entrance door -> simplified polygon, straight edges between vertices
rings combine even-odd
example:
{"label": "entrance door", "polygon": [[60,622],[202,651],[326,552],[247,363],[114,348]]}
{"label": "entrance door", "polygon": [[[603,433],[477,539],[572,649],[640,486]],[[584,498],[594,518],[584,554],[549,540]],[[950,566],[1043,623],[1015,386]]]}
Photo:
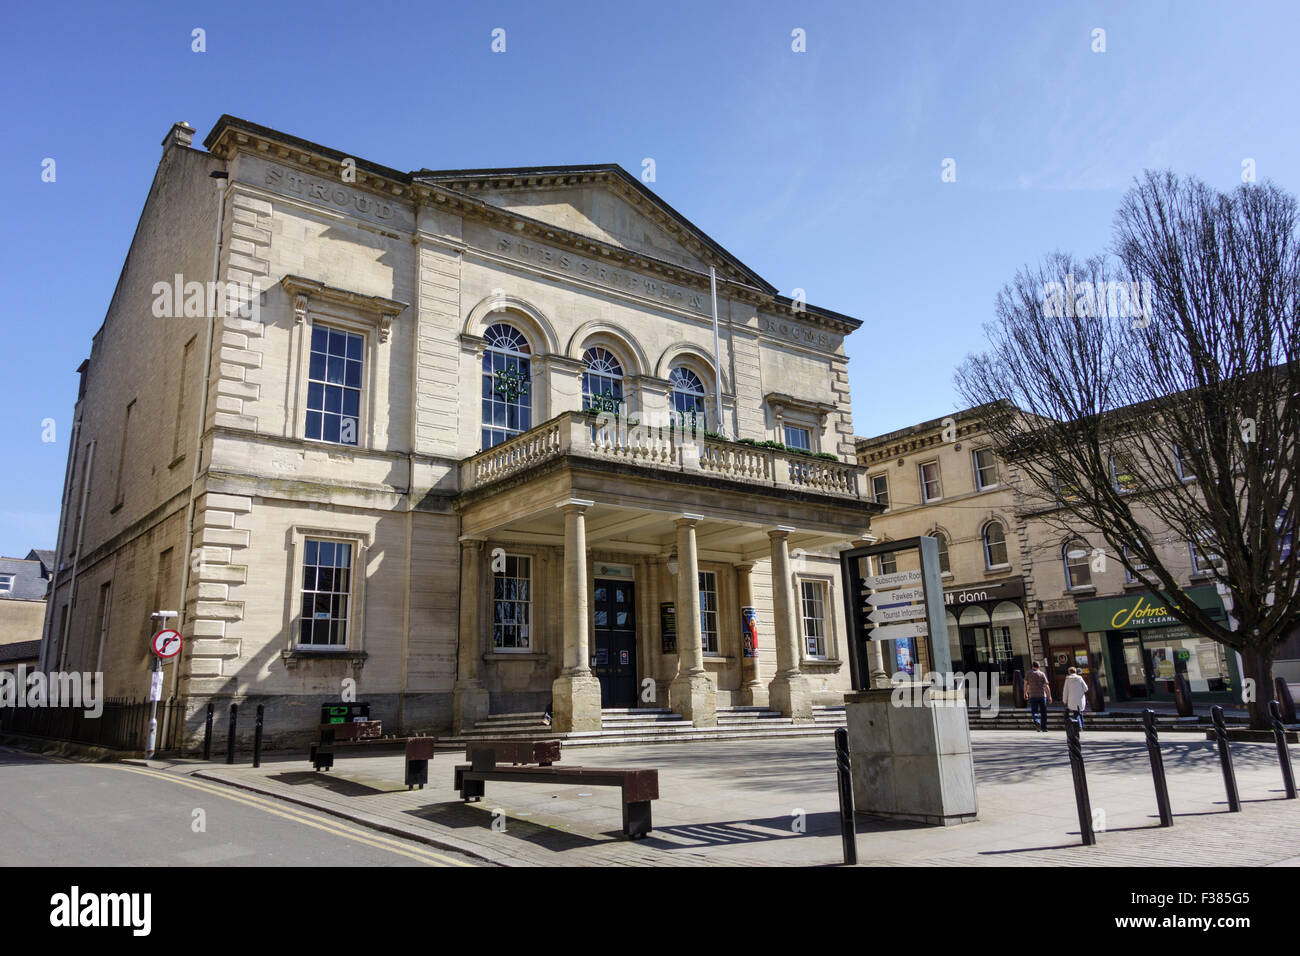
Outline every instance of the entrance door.
{"label": "entrance door", "polygon": [[636,703],[637,680],[634,584],[629,581],[598,579],[594,583],[593,615],[594,619],[594,636],[592,654],[592,669],[600,683],[602,707],[633,707]]}
{"label": "entrance door", "polygon": [[1075,667],[1088,683],[1091,689],[1094,680],[1092,672],[1086,643],[1081,632],[1075,628],[1049,632],[1048,641],[1048,665],[1046,669],[1051,683],[1054,700],[1059,702],[1062,698],[1063,687],[1070,667]]}

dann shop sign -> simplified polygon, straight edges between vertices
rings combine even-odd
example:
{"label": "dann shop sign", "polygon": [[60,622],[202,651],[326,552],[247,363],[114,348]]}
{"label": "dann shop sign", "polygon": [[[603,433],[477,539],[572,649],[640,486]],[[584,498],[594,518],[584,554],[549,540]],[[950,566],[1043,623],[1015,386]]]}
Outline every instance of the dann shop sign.
{"label": "dann shop sign", "polygon": [[[1080,629],[1086,632],[1116,631],[1168,626],[1182,623],[1169,611],[1172,604],[1164,596],[1148,593],[1144,593],[1118,598],[1079,602]],[[1222,604],[1213,587],[1189,589],[1187,593],[1197,606],[1209,612],[1211,617],[1218,619],[1224,616]]]}

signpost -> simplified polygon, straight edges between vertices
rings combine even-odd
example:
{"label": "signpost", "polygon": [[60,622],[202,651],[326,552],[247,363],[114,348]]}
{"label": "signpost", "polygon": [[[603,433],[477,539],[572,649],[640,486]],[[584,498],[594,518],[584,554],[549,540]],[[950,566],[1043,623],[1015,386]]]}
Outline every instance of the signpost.
{"label": "signpost", "polygon": [[[145,757],[150,760],[155,755],[157,734],[157,705],[162,695],[163,680],[162,665],[164,660],[172,660],[180,653],[183,643],[183,638],[179,631],[169,628],[165,628],[156,632],[151,638],[150,648],[154,656],[151,674],[149,696],[151,703],[151,716]],[[157,611],[150,617],[163,623],[179,615],[174,611]]]}

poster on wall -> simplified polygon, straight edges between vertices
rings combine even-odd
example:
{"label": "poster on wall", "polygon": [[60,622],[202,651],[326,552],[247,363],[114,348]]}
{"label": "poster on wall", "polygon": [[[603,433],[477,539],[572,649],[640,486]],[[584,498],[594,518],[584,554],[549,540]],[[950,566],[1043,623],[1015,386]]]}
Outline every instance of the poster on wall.
{"label": "poster on wall", "polygon": [[898,640],[894,642],[897,671],[905,673],[910,676],[915,674],[915,654],[914,639]]}
{"label": "poster on wall", "polygon": [[660,604],[661,622],[661,636],[662,652],[666,654],[677,652],[675,605],[671,601]]}
{"label": "poster on wall", "polygon": [[742,653],[745,658],[758,658],[758,641],[756,608],[747,606],[742,609]]}

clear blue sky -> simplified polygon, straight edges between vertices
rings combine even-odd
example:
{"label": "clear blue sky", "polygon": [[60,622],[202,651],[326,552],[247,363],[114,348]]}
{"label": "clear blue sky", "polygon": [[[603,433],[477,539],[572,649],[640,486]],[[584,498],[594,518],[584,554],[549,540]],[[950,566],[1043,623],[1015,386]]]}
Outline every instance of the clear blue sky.
{"label": "clear blue sky", "polygon": [[[849,341],[856,432],[870,436],[954,410],[953,367],[981,343],[995,294],[1020,266],[1058,248],[1086,256],[1105,247],[1121,192],[1144,167],[1171,167],[1227,189],[1239,183],[1243,158],[1290,191],[1300,191],[1296,4],[1161,3],[751,3],[394,3],[10,4],[0,45],[4,84],[3,173],[4,413],[0,418],[0,555],[53,546],[79,365],[104,315],[170,123],[186,119],[202,138],[224,111],[393,167],[408,169],[616,162],[638,175],[645,156],[657,161],[656,192],[786,294],[803,287],[810,302],[860,317],[866,324]],[[491,52],[491,30],[506,29],[506,53]],[[791,52],[791,30],[806,31],[807,53]],[[206,29],[206,53],[190,52],[195,27]],[[57,161],[57,182],[40,181],[45,157]],[[941,162],[956,159],[956,183],[941,182]],[[56,420],[56,442],[40,441],[45,418]],[[1092,53],[1093,29],[1105,29],[1106,52]]]}

